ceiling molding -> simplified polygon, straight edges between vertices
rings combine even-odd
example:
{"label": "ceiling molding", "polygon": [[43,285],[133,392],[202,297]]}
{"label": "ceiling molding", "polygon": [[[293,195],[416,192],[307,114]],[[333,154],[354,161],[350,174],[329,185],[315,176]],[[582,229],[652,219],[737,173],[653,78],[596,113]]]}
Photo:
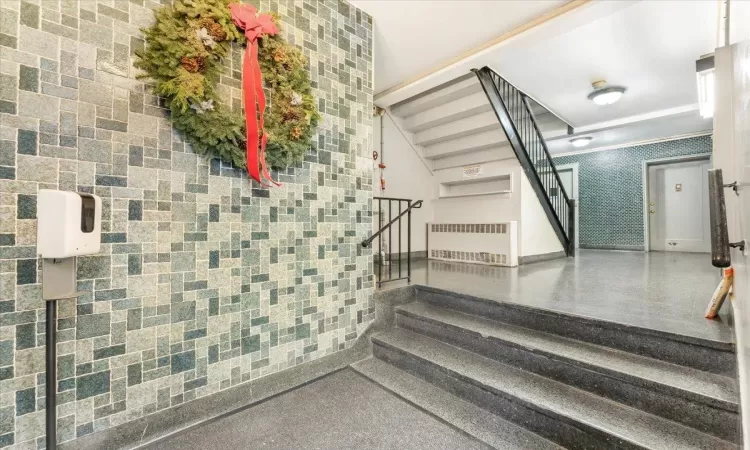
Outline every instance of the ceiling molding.
{"label": "ceiling molding", "polygon": [[555,158],[569,156],[613,150],[663,142],[666,142],[685,139],[689,138],[709,135],[713,135],[713,130],[704,130],[699,132],[683,134],[664,138],[636,141],[610,146],[588,149],[584,150],[554,153],[550,155],[553,159]]}
{"label": "ceiling molding", "polygon": [[593,0],[573,0],[546,13],[495,38],[485,42],[446,61],[404,81],[394,86],[388,88],[376,94],[374,100],[376,101],[384,97],[410,85],[418,82],[434,73],[449,67],[461,61],[499,44],[536,27],[587,4]]}

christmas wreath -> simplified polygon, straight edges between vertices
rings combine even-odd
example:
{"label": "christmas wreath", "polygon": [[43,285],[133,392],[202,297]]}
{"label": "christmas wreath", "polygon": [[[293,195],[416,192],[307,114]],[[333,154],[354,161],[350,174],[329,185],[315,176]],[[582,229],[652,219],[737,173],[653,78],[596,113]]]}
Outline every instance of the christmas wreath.
{"label": "christmas wreath", "polygon": [[[311,147],[313,134],[320,118],[312,92],[306,59],[298,48],[286,42],[279,33],[277,16],[260,14],[251,5],[229,4],[230,0],[174,0],[172,4],[155,10],[155,24],[144,30],[145,48],[136,52],[135,66],[145,72],[139,76],[152,81],[154,94],[165,99],[172,124],[192,146],[196,153],[218,158],[248,171],[253,178],[261,182],[260,175],[270,180],[266,164],[271,167],[281,169],[300,161]],[[248,44],[243,67],[243,83],[245,115],[223,103],[217,85],[224,72],[222,62],[231,53],[232,45]],[[264,85],[270,96],[266,112]]]}

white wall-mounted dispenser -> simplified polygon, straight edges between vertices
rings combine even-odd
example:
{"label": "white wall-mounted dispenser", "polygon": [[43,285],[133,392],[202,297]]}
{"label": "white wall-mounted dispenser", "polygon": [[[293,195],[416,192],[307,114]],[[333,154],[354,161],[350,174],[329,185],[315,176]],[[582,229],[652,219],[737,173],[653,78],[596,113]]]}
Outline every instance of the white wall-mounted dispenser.
{"label": "white wall-mounted dispenser", "polygon": [[45,378],[46,382],[45,395],[46,449],[51,450],[56,449],[57,441],[56,429],[57,417],[57,358],[56,347],[57,317],[57,300],[73,298],[85,294],[77,290],[76,256],[99,253],[101,245],[101,228],[102,206],[101,197],[92,194],[42,189],[37,194],[37,253],[42,259],[42,296],[46,304],[46,318],[45,341],[46,363]]}
{"label": "white wall-mounted dispenser", "polygon": [[91,194],[42,189],[38,191],[37,208],[38,225],[37,230],[37,253],[43,258],[65,258],[98,253],[100,249],[101,237],[101,220],[102,206],[101,197]]}

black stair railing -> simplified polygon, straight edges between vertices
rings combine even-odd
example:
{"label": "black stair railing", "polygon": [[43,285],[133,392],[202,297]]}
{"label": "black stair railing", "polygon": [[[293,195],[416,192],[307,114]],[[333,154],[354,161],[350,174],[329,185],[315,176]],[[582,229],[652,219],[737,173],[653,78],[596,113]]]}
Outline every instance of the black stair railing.
{"label": "black stair railing", "polygon": [[[375,262],[377,266],[377,278],[376,282],[378,287],[387,282],[402,280],[411,281],[411,211],[422,207],[423,201],[399,198],[379,197],[373,197],[377,203],[378,221],[378,230],[362,242],[362,247],[369,247],[377,238],[377,243],[374,247],[377,251]],[[404,239],[406,244],[406,267],[405,274],[402,267],[403,257],[402,246]],[[406,223],[406,237],[402,240],[402,218]],[[394,233],[396,237],[397,248],[394,248]],[[394,278],[394,265],[397,265],[396,273]],[[383,274],[385,265],[387,269],[387,274]],[[384,223],[387,215],[388,222]],[[397,250],[395,254],[393,249]]]}
{"label": "black stair railing", "polygon": [[567,255],[574,256],[575,250],[575,207],[574,200],[570,199],[564,188],[530,106],[528,97],[488,67],[473,70],[480,82],[514,152],[522,167]]}

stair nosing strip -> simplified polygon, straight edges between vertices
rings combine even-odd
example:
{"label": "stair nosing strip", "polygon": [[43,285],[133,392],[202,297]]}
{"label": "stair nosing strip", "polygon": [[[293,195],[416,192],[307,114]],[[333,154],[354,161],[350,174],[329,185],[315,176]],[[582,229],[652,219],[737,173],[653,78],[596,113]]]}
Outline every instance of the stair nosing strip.
{"label": "stair nosing strip", "polygon": [[[632,438],[585,419],[578,419],[561,411],[557,411],[537,404],[490,385],[450,368],[441,365],[418,354],[386,342],[376,335],[372,337],[372,343],[420,360],[434,366],[448,374],[487,392],[497,395],[558,421],[562,421],[570,426],[587,428],[594,432],[614,437],[631,444],[645,449],[649,448],[648,444],[642,443]],[[613,407],[629,410],[641,415],[650,416],[657,420],[668,422],[677,428],[681,428],[708,438],[726,443],[728,445],[733,445],[732,443],[707,434],[679,423],[671,421],[617,402],[551,379],[545,379],[551,383],[560,385],[567,389],[580,392],[584,396],[595,397],[604,402],[611,403]],[[511,370],[526,372],[531,376],[544,378],[537,374],[507,365],[492,359],[411,331],[402,329],[397,329],[411,334],[418,335],[439,345],[451,347],[457,351],[471,353],[478,358],[488,360],[493,363],[507,367]],[[385,332],[380,335],[389,334]]]}
{"label": "stair nosing strip", "polygon": [[[510,340],[495,336],[486,336],[476,331],[457,325],[408,311],[399,306],[396,310],[397,314],[402,314],[438,325],[450,327],[482,338],[501,342],[502,344],[543,356],[565,364],[571,365],[625,382],[647,388],[652,388],[665,394],[676,395],[687,400],[739,414],[739,401],[732,402],[664,383],[654,379],[636,375],[601,365],[594,364],[571,357],[559,355],[534,346],[524,345]],[[564,340],[577,340],[511,324],[492,319],[485,319],[499,324],[522,329]],[[654,359],[649,357],[593,344],[582,341],[578,341],[591,346],[601,347],[604,351],[630,354],[634,356],[680,367],[679,365]],[[478,316],[450,310],[455,313],[474,318]],[[722,376],[717,374],[706,373],[711,375]]]}
{"label": "stair nosing strip", "polygon": [[[504,307],[551,316],[564,318],[580,322],[610,327],[629,332],[655,336],[680,343],[703,347],[734,354],[736,343],[709,339],[660,330],[589,316],[579,315],[574,313],[504,301],[485,298],[470,294],[461,293],[416,283],[413,286],[418,290],[479,302],[486,304]],[[417,301],[421,301],[417,296]]]}

